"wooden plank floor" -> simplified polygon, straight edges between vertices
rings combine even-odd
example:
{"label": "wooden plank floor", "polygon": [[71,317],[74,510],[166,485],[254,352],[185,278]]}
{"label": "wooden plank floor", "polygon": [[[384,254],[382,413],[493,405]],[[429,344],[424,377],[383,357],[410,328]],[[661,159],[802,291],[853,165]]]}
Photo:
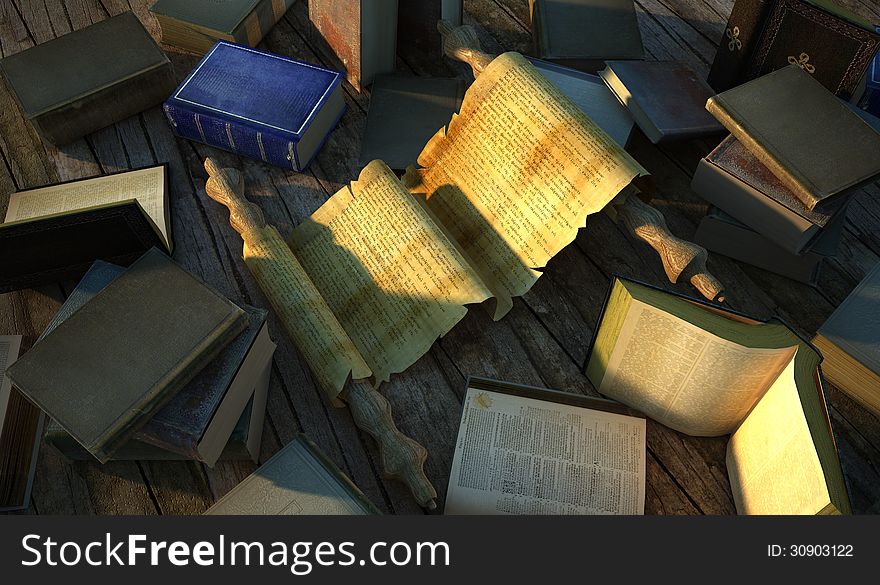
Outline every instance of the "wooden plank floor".
{"label": "wooden plank floor", "polygon": [[[269,220],[285,235],[343,185],[358,176],[357,158],[369,98],[346,87],[348,111],[307,173],[287,172],[173,137],[158,106],[59,149],[43,144],[19,113],[6,87],[0,93],[0,215],[13,190],[162,162],[170,164],[175,260],[235,300],[262,306],[268,305],[240,258],[241,241],[228,224],[226,211],[205,196],[202,160],[209,154],[245,172],[248,196],[259,203]],[[429,448],[426,470],[443,502],[466,375],[482,375],[587,394],[596,392],[580,371],[611,275],[616,272],[687,293],[689,286],[668,284],[654,252],[625,234],[604,215],[596,215],[573,243],[549,263],[544,276],[501,322],[492,322],[482,310],[474,310],[412,368],[383,387],[400,429]],[[255,468],[248,462],[220,462],[213,469],[193,462],[155,462],[71,463],[46,446],[42,448],[29,512],[41,514],[199,514]],[[264,461],[301,430],[317,442],[381,510],[391,513],[423,513],[400,484],[382,478],[374,445],[355,427],[348,410],[332,408],[319,393],[300,356],[272,316],[269,327],[277,343],[261,457]],[[878,259],[880,252],[880,188],[872,185],[859,193],[851,206],[838,258],[823,265],[819,286],[811,287],[717,256],[710,258],[710,270],[726,284],[730,307],[765,318],[776,312],[809,337]],[[732,514],[733,506],[724,464],[725,438],[691,438],[649,422],[647,512],[657,514]],[[648,58],[682,60],[705,76],[734,0],[635,0]],[[127,10],[133,10],[158,40],[161,32],[147,9],[152,0],[0,0],[0,51],[4,57]],[[855,511],[880,512],[880,422],[832,386],[829,390],[832,417]],[[715,145],[704,140],[657,149],[638,133],[629,151],[656,177],[660,192],[657,202],[674,233],[690,238],[707,207],[688,187],[698,160]],[[514,50],[529,53],[528,0],[465,0],[465,21],[478,27],[485,46],[492,51]],[[0,295],[0,334],[24,334],[27,347],[38,336],[75,283]],[[309,33],[306,0],[300,0],[260,45],[269,51],[317,63],[332,64]],[[402,53],[397,69],[422,75],[469,76],[466,66]],[[198,58],[166,47],[180,79],[184,78]],[[874,0],[836,0],[879,22],[880,9]]]}

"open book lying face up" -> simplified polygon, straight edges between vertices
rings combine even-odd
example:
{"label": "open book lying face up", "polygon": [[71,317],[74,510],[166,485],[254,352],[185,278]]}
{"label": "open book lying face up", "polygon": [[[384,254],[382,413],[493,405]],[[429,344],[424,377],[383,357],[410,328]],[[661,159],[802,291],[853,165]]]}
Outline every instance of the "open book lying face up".
{"label": "open book lying face up", "polygon": [[727,467],[737,511],[747,514],[798,514],[849,513],[850,506],[824,399],[819,363],[822,357],[780,321],[759,322],[630,281],[615,279],[587,361],[587,376],[601,393],[640,410],[660,423],[687,434],[701,436],[731,435],[727,453]]}

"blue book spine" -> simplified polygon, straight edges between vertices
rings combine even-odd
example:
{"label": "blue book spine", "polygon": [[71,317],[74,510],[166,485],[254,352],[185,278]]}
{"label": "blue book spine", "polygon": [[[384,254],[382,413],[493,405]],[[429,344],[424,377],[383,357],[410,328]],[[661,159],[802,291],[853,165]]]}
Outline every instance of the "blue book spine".
{"label": "blue book spine", "polygon": [[164,104],[165,114],[174,133],[179,137],[199,142],[243,156],[262,161],[284,169],[299,171],[303,170],[297,155],[295,142],[285,137],[251,127],[240,121],[229,121],[216,114],[208,114],[178,103],[171,104],[170,100]]}

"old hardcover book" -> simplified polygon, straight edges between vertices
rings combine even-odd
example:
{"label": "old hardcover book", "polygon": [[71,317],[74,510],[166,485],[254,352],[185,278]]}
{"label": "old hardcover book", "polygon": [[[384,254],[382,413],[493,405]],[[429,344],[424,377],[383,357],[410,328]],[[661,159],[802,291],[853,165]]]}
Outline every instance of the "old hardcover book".
{"label": "old hardcover book", "polygon": [[277,55],[226,42],[220,40],[165,102],[164,110],[174,133],[183,138],[197,141],[286,169],[301,171],[307,167],[341,117],[345,108],[340,73]]}
{"label": "old hardcover book", "polygon": [[737,0],[720,42],[708,79],[711,86],[720,92],[791,64],[802,68],[833,93],[845,99],[850,98],[864,72],[880,46],[880,37],[871,23],[840,6],[832,0]]}
{"label": "old hardcover book", "polygon": [[585,365],[587,376],[601,394],[619,401],[676,430],[692,436],[729,436],[726,461],[734,501],[739,514],[825,514],[850,513],[850,504],[825,403],[819,353],[778,319],[760,322],[720,308],[628,280],[615,277]]}
{"label": "old hardcover book", "polygon": [[[359,92],[371,84],[377,74],[393,72],[395,68],[397,34],[398,0],[309,0],[309,17],[313,30],[312,38],[316,45],[341,65],[350,84]],[[413,2],[409,4],[422,4]]]}
{"label": "old hardcover book", "polygon": [[448,22],[454,27],[462,24],[463,10],[463,0],[420,0],[416,2],[409,0],[398,1],[397,30],[397,37],[398,49],[401,54],[408,55],[415,51],[425,54],[440,57],[442,53],[442,39],[437,27],[438,21],[442,19]]}
{"label": "old hardcover book", "polygon": [[[869,65],[862,82],[861,93],[856,98],[859,107],[875,116],[880,116],[880,52],[877,53]],[[880,25],[875,27],[875,32],[880,33]]]}
{"label": "old hardcover book", "polygon": [[445,514],[526,514],[530,515],[643,514],[645,501],[646,421],[618,403],[603,399],[473,377],[469,377],[446,497]]}
{"label": "old hardcover book", "polygon": [[706,107],[752,154],[782,181],[808,209],[814,209],[819,203],[845,194],[875,179],[880,173],[880,135],[800,67],[789,66],[710,98]]}
{"label": "old hardcover book", "polygon": [[96,258],[128,265],[154,246],[172,252],[173,246],[170,216],[167,165],[151,167],[35,188],[11,194],[4,221],[0,226],[0,245],[4,251],[0,256],[0,293],[81,277]]}
{"label": "old hardcover book", "polygon": [[421,168],[409,167],[401,180],[381,161],[372,161],[361,171],[358,180],[344,186],[284,240],[272,226],[248,235],[242,255],[250,270],[257,276],[277,312],[301,324],[291,335],[312,370],[316,382],[328,395],[336,396],[349,378],[387,381],[392,374],[404,371],[466,315],[469,305],[484,303],[497,320],[513,307],[513,298],[525,294],[534,284],[550,259],[572,241],[591,213],[598,213],[616,197],[651,187],[645,170],[525,58],[515,52],[495,57],[466,92],[460,112],[429,140],[418,159]]}
{"label": "old hardcover book", "polygon": [[767,237],[756,231],[715,207],[711,207],[708,213],[700,222],[693,241],[714,253],[723,255],[750,264],[803,283],[815,283],[820,265],[823,259],[835,256],[844,224],[844,215],[840,216],[830,223],[827,228],[820,232],[811,244],[799,254],[794,254],[778,245]]}
{"label": "old hardcover book", "polygon": [[62,145],[161,103],[173,89],[176,83],[171,63],[134,14],[126,12],[1,59],[0,66],[23,112],[43,139],[55,145]]}
{"label": "old hardcover book", "polygon": [[13,364],[19,355],[22,338],[17,335],[0,336],[0,512],[23,510],[29,507],[32,487],[44,418],[43,413],[16,390],[5,373],[6,369]]}
{"label": "old hardcover book", "polygon": [[724,127],[707,112],[705,106],[706,102],[715,92],[686,65],[676,62],[608,61],[606,68],[599,73],[603,80],[632,115],[636,123],[653,144],[657,143],[705,136],[724,132]]}
{"label": "old hardcover book", "polygon": [[150,8],[162,29],[162,43],[204,55],[219,40],[225,40],[253,47],[257,45],[293,4],[296,0],[158,0]]}
{"label": "old hardcover book", "polygon": [[633,117],[604,83],[601,77],[539,59],[526,57],[548,79],[556,86],[619,145],[625,148],[632,133],[634,125]]}
{"label": "old hardcover book", "polygon": [[602,68],[606,60],[644,59],[644,50],[634,5],[632,0],[530,0],[531,28],[536,54],[540,58],[585,71],[594,72]]}
{"label": "old hardcover book", "polygon": [[[218,458],[246,404],[269,379],[263,375],[269,366],[275,347],[269,336],[266,324],[267,311],[243,305],[247,327],[147,422],[133,434],[130,440],[153,445],[163,450],[176,453],[185,458],[205,462],[211,467]],[[66,300],[59,312],[62,318],[52,320],[44,335],[48,334],[69,316],[89,302],[112,282],[126,272],[124,268],[103,262],[96,262]],[[112,458],[121,458],[117,451]]]}
{"label": "old hardcover book", "polygon": [[810,210],[796,197],[792,191],[733,136],[729,136],[705,158],[700,160],[692,181],[692,189],[706,200],[766,237],[791,254],[798,254],[808,247],[821,231],[836,218],[844,215],[849,196],[833,198]]}
{"label": "old hardcover book", "polygon": [[6,373],[19,390],[55,420],[100,461],[104,462],[228,345],[246,326],[242,310],[203,284],[156,249],[152,249],[86,304],[67,318],[12,366]]}
{"label": "old hardcover book", "polygon": [[830,382],[862,404],[876,415],[880,416],[880,338],[877,333],[880,329],[880,264],[877,264],[865,277],[819,329],[813,341],[824,355],[823,370]]}
{"label": "old hardcover book", "polygon": [[206,515],[361,515],[380,514],[378,510],[348,478],[309,440],[300,433],[288,444],[206,511]]}
{"label": "old hardcover book", "polygon": [[432,78],[398,75],[380,75],[375,78],[371,91],[369,108],[361,148],[360,161],[362,165],[377,159],[384,161],[391,169],[400,170],[415,164],[424,146],[439,128],[446,126],[453,115],[458,113],[466,87],[463,80],[452,78]]}

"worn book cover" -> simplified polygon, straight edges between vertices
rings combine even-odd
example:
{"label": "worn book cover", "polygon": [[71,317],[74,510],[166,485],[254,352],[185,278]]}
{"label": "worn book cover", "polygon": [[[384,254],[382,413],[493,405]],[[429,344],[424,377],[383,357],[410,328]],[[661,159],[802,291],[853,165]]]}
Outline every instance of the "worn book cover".
{"label": "worn book cover", "polygon": [[[266,327],[267,311],[243,305],[247,325],[245,330],[236,337],[162,408],[138,430],[134,432],[130,440],[150,444],[184,457],[213,465],[218,457],[245,405],[254,394],[264,369],[270,361],[274,348]],[[59,310],[59,315],[70,315],[90,301],[111,283],[126,272],[122,267],[99,261],[92,266]],[[49,333],[62,322],[64,318],[53,320],[44,335]],[[121,457],[114,452],[114,459]]]}
{"label": "worn book cover", "polygon": [[809,74],[799,67],[791,65],[710,98],[706,107],[759,161],[770,169],[808,209],[815,209],[819,203],[849,192],[875,179],[880,173],[880,134],[836,98]]}
{"label": "worn book cover", "polygon": [[154,14],[162,30],[162,43],[174,46],[202,54],[208,51],[219,39],[255,47],[294,3],[296,0],[157,0],[149,9]]}
{"label": "worn book cover", "polygon": [[107,461],[114,451],[171,399],[245,327],[242,310],[206,286],[156,249],[152,249],[91,300],[67,318],[12,366],[7,373],[18,389],[56,421],[101,462]]}
{"label": "worn book cover", "polygon": [[220,40],[165,102],[164,111],[173,131],[177,135],[283,168],[301,171],[306,168],[337,124],[345,108],[341,85],[342,74],[318,66]]}
{"label": "worn book cover", "polygon": [[440,128],[445,127],[453,115],[458,113],[466,87],[463,80],[452,78],[433,78],[399,75],[381,75],[376,77],[372,88],[365,130],[361,144],[360,163],[364,165],[373,160],[383,160],[391,169],[404,170],[407,166],[416,164],[418,156],[428,141]]}
{"label": "worn book cover", "polygon": [[860,402],[875,414],[880,415],[880,330],[880,263],[871,269],[862,280],[819,329],[814,341],[825,356],[823,370],[833,384]]}
{"label": "worn book cover", "polygon": [[803,283],[815,283],[820,265],[823,259],[835,256],[844,224],[843,216],[836,218],[828,227],[817,235],[808,247],[798,254],[794,254],[777,244],[769,238],[756,231],[715,207],[711,207],[706,216],[701,219],[693,239],[694,242],[705,247],[711,252],[735,259]]}
{"label": "worn book cover", "polygon": [[303,435],[299,434],[288,444],[206,511],[207,515],[359,515],[380,514],[378,510],[318,447]]}
{"label": "worn book cover", "polygon": [[[515,384],[471,376],[467,383],[446,497],[444,513],[448,515],[574,515],[643,514],[645,503],[646,459],[646,419],[620,403],[601,398]],[[540,429],[548,429],[552,424],[552,433],[563,440],[550,440]],[[533,429],[537,432],[518,432],[512,429]],[[585,482],[594,488],[584,489]]]}
{"label": "worn book cover", "polygon": [[[863,81],[864,85],[861,95],[857,96],[858,107],[875,116],[880,116],[880,52],[877,53],[869,65]],[[880,25],[875,27],[875,32],[880,33]]]}
{"label": "worn book cover", "polygon": [[846,514],[852,510],[824,397],[820,353],[780,320],[759,321],[714,305],[626,279],[615,277],[596,327],[584,371],[601,395],[617,400],[678,431],[693,436],[728,436],[726,467],[738,514]]}
{"label": "worn book cover", "polygon": [[634,125],[633,117],[598,75],[587,73],[544,60],[526,57],[536,68],[620,146],[625,148],[630,138]]}
{"label": "worn book cover", "polygon": [[[398,0],[309,0],[309,18],[312,28],[312,40],[319,50],[325,53],[343,69],[350,84],[359,92],[371,84],[375,75],[395,71],[398,7]],[[404,0],[405,3],[422,5],[422,1],[414,2]]]}
{"label": "worn book cover", "polygon": [[170,61],[131,11],[69,33],[2,59],[0,66],[25,116],[29,119],[43,139],[55,145],[62,145],[161,103],[175,87],[176,82]]}
{"label": "worn book cover", "polygon": [[59,183],[17,192],[10,195],[4,222],[0,224],[0,244],[4,252],[0,256],[0,293],[81,277],[96,259],[128,265],[154,246],[170,252],[174,249],[170,214],[167,165],[159,165],[145,168]]}
{"label": "worn book cover", "polygon": [[801,67],[835,95],[849,99],[856,88],[869,63],[880,47],[880,37],[871,23],[839,5],[832,0],[737,0],[720,42],[708,80],[716,91],[724,91],[742,83],[791,64]]}
{"label": "worn book cover", "polygon": [[455,27],[462,24],[463,8],[463,0],[398,0],[397,34],[398,50],[401,54],[408,55],[415,51],[438,58],[442,55],[442,38],[437,27],[438,21],[443,19]]}
{"label": "worn book cover", "polygon": [[699,137],[724,132],[724,127],[706,111],[705,103],[715,92],[688,67],[680,62],[609,61],[600,74],[603,80],[630,112],[638,125],[653,144]]}
{"label": "worn book cover", "polygon": [[536,54],[539,58],[552,61],[581,70],[593,72],[602,68],[605,61],[615,59],[644,59],[644,49],[633,0],[530,0],[531,28]]}
{"label": "worn book cover", "polygon": [[6,512],[27,509],[30,504],[30,498],[44,418],[43,413],[12,386],[12,382],[5,374],[6,369],[14,363],[20,353],[22,337],[18,335],[1,335],[0,340],[0,512]]}

